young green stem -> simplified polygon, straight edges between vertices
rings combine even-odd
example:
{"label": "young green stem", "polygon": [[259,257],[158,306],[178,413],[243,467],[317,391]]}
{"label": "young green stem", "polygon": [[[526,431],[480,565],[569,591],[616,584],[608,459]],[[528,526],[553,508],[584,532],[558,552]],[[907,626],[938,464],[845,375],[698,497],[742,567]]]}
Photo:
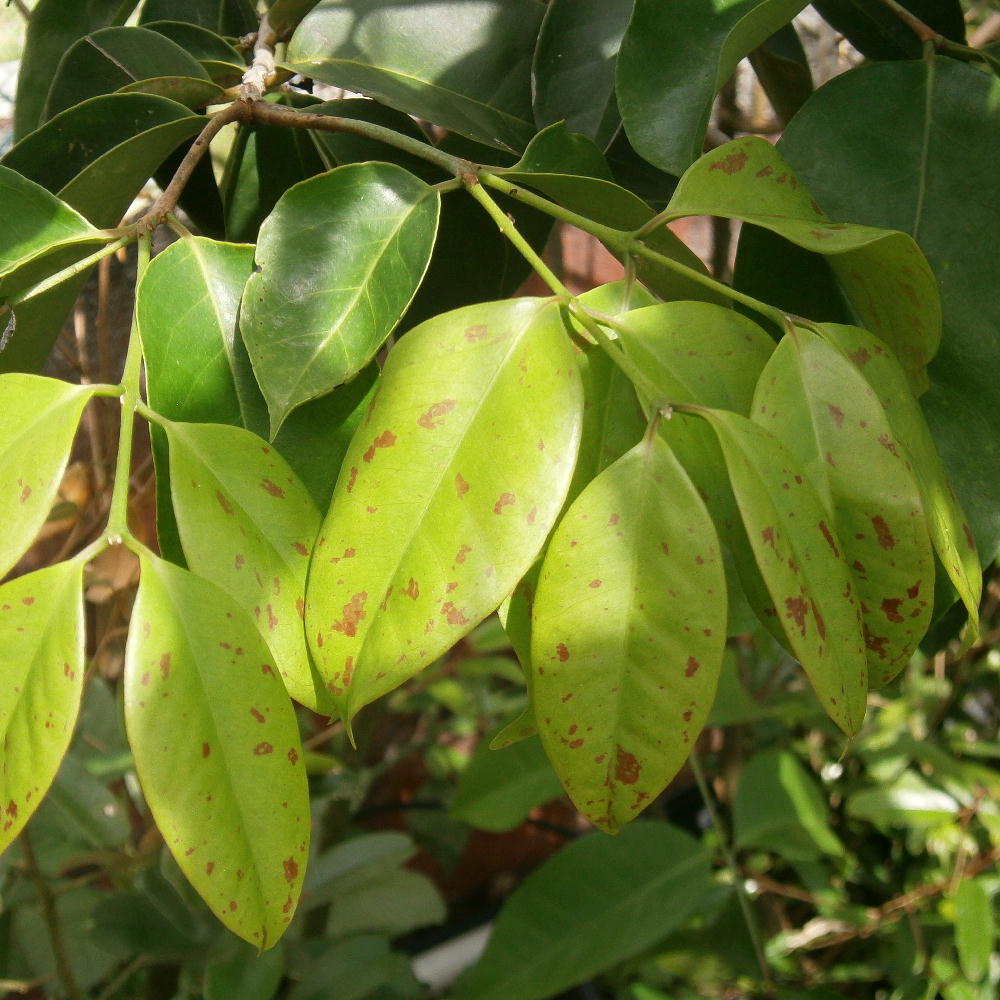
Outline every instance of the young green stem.
{"label": "young green stem", "polygon": [[[143,355],[138,329],[136,308],[133,313],[129,344],[122,377],[121,421],[113,491],[105,537],[110,544],[134,540],[128,525],[128,506],[130,487],[133,440],[136,410],[141,401],[140,384]],[[140,234],[138,244],[137,287],[149,262],[151,246],[151,233],[147,230]]]}

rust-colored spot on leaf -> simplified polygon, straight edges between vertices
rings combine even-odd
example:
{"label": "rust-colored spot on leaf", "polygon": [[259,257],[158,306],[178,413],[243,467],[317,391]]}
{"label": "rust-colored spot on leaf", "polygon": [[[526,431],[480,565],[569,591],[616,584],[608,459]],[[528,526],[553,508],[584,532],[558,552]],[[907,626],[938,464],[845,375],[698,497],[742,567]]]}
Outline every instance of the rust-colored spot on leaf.
{"label": "rust-colored spot on leaf", "polygon": [[207,862],[205,868],[205,874],[210,876],[213,872],[215,867],[215,862]]}
{"label": "rust-colored spot on leaf", "polygon": [[745,166],[748,158],[747,154],[743,152],[729,154],[713,163],[710,167],[710,171],[718,170],[730,175],[740,172]]}
{"label": "rust-colored spot on leaf", "polygon": [[235,900],[230,900],[228,904],[229,911],[235,911],[238,909],[238,905]]}
{"label": "rust-colored spot on leaf", "polygon": [[598,579],[592,579],[588,585],[590,588],[595,589],[599,588],[602,584],[602,580]]}
{"label": "rust-colored spot on leaf", "polygon": [[299,757],[297,750],[293,747],[288,750],[287,757],[289,761],[293,766],[297,764]]}
{"label": "rust-colored spot on leaf", "polygon": [[976,543],[970,528],[966,522],[963,522],[963,529],[967,545],[970,551],[976,551]]}
{"label": "rust-colored spot on leaf", "polygon": [[920,592],[921,586],[921,581],[917,580],[911,587],[907,588],[907,596],[912,600],[917,598]]}
{"label": "rust-colored spot on leaf", "polygon": [[578,749],[583,746],[584,742],[583,738],[578,738],[568,742],[567,745],[570,749]]}
{"label": "rust-colored spot on leaf", "polygon": [[412,600],[416,600],[419,596],[420,591],[418,582],[412,577],[409,580],[407,585],[403,592]]}
{"label": "rust-colored spot on leaf", "polygon": [[254,747],[253,754],[259,756],[272,754],[274,748],[272,744],[268,742],[260,742]]}
{"label": "rust-colored spot on leaf", "polygon": [[269,602],[266,607],[269,631],[275,631],[279,623],[278,619],[273,612],[272,606]]}
{"label": "rust-colored spot on leaf", "polygon": [[685,671],[685,677],[693,677],[699,670],[701,665],[698,659],[693,656],[689,656],[687,660]]}
{"label": "rust-colored spot on leaf", "polygon": [[421,416],[417,418],[417,424],[426,429],[434,429],[441,425],[442,421],[441,418],[453,410],[456,404],[455,399],[447,399],[431,405]]}
{"label": "rust-colored spot on leaf", "polygon": [[253,706],[249,711],[251,715],[258,723],[262,724],[266,722],[266,719],[263,713]]}
{"label": "rust-colored spot on leaf", "polygon": [[888,550],[895,548],[896,541],[889,527],[883,518],[879,514],[870,520],[876,532],[878,543],[883,549]]}
{"label": "rust-colored spot on leaf", "polygon": [[625,750],[620,746],[616,746],[615,777],[620,783],[630,785],[635,784],[639,777],[641,769],[635,756]]}
{"label": "rust-colored spot on leaf", "polygon": [[775,536],[774,529],[771,525],[762,530],[761,535],[764,543],[770,545],[773,549],[776,548],[775,543]]}
{"label": "rust-colored spot on leaf", "polygon": [[300,542],[294,542],[293,546],[297,553],[304,557],[308,557],[309,553],[309,549],[304,543]]}
{"label": "rust-colored spot on leaf", "polygon": [[201,752],[202,758],[207,758],[211,753],[211,748],[209,742],[203,742]]}
{"label": "rust-colored spot on leaf", "polygon": [[616,513],[612,513],[609,518],[608,523],[609,526],[614,526],[618,524],[620,520],[620,515]]}
{"label": "rust-colored spot on leaf", "polygon": [[357,467],[351,467],[348,480],[346,487],[346,492],[351,493],[355,485],[358,473]]}
{"label": "rust-colored spot on leaf", "polygon": [[494,505],[493,510],[494,514],[499,515],[504,507],[512,505],[515,503],[516,499],[513,493],[507,492],[503,492],[499,497]]}
{"label": "rust-colored spot on leaf", "polygon": [[171,665],[171,653],[163,653],[160,659],[159,666],[162,678],[166,680],[169,676]]}
{"label": "rust-colored spot on leaf", "polygon": [[774,173],[773,167],[769,166],[765,166],[758,171],[755,176],[758,178],[764,178],[769,176]]}
{"label": "rust-colored spot on leaf", "polygon": [[844,417],[844,413],[841,408],[833,404],[828,404],[828,411],[838,428],[843,425]]}
{"label": "rust-colored spot on leaf", "polygon": [[863,624],[863,634],[866,648],[876,653],[880,659],[886,659],[888,655],[886,649],[887,637],[878,636],[871,632],[867,626]]}
{"label": "rust-colored spot on leaf", "polygon": [[298,863],[292,858],[288,858],[283,861],[283,871],[285,879],[289,882],[293,882],[298,877]]}
{"label": "rust-colored spot on leaf", "polygon": [[661,552],[666,556],[670,556],[670,545],[664,541],[660,543]]}
{"label": "rust-colored spot on leaf", "polygon": [[461,497],[468,493],[470,487],[468,483],[459,472],[455,477],[455,487],[457,496]]}
{"label": "rust-colored spot on leaf", "polygon": [[285,493],[283,489],[268,478],[263,478],[260,484],[261,488],[270,495],[281,500],[285,498]]}
{"label": "rust-colored spot on leaf", "polygon": [[360,621],[365,618],[365,605],[368,595],[367,590],[353,595],[349,603],[343,606],[343,616],[341,620],[334,622],[332,629],[339,632],[348,637],[353,637],[357,635],[357,627]]}
{"label": "rust-colored spot on leaf", "polygon": [[455,563],[465,563],[467,554],[471,551],[471,546],[463,544],[458,550],[455,557]]}
{"label": "rust-colored spot on leaf", "polygon": [[393,446],[397,439],[395,434],[389,430],[385,430],[382,434],[378,435],[363,455],[363,459],[366,463],[370,463],[373,459],[378,448],[388,448]]}
{"label": "rust-colored spot on leaf", "polygon": [[791,618],[804,636],[806,632],[805,620],[808,609],[806,602],[800,597],[795,597],[791,598],[786,598],[784,602],[787,612],[789,618]]}
{"label": "rust-colored spot on leaf", "polygon": [[450,601],[443,603],[441,607],[441,614],[445,615],[448,624],[455,625],[468,624],[468,618]]}
{"label": "rust-colored spot on leaf", "polygon": [[482,323],[474,326],[467,327],[464,332],[465,339],[470,342],[476,342],[485,338],[488,334],[488,327]]}
{"label": "rust-colored spot on leaf", "polygon": [[904,620],[903,616],[899,613],[899,609],[902,602],[900,598],[884,598],[881,603],[881,610],[889,621],[895,623],[902,623]]}
{"label": "rust-colored spot on leaf", "polygon": [[840,558],[840,553],[834,537],[830,529],[823,519],[819,523],[820,530],[836,558]]}
{"label": "rust-colored spot on leaf", "polygon": [[560,662],[564,662],[569,659],[570,655],[567,646],[563,643],[558,643],[555,648],[557,656]]}
{"label": "rust-colored spot on leaf", "polygon": [[304,610],[305,606],[304,599],[300,597],[296,599],[295,604],[296,612],[300,620],[304,620]]}
{"label": "rust-colored spot on leaf", "polygon": [[[19,495],[19,502],[25,504],[32,494],[32,490],[30,486],[26,485],[23,485]],[[17,482],[21,483],[21,479]]]}
{"label": "rust-colored spot on leaf", "polygon": [[233,508],[232,506],[224,495],[220,490],[215,490],[215,497],[220,506],[226,515],[233,515]]}
{"label": "rust-colored spot on leaf", "polygon": [[353,674],[354,666],[354,660],[352,656],[347,656],[345,660],[344,668],[342,678],[344,689],[350,685]]}

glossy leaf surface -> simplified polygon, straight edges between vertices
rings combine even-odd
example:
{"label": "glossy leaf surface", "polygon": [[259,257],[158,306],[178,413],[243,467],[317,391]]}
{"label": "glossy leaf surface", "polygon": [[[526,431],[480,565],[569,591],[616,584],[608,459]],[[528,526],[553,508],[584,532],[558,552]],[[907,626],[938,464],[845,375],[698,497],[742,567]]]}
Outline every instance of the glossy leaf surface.
{"label": "glossy leaf surface", "polygon": [[841,353],[808,330],[798,328],[780,342],[762,376],[754,401],[753,419],[781,441],[798,460],[832,518],[828,527],[851,571],[861,612],[871,686],[882,686],[904,667],[930,625],[934,582],[934,560],[919,489],[906,452],[896,436],[877,396],[857,369]]}
{"label": "glossy leaf surface", "polygon": [[713,700],[726,637],[726,585],[715,529],[698,494],[663,440],[656,436],[644,440],[590,483],[564,516],[546,550],[533,607],[531,645],[533,710],[544,747],[573,802],[596,825],[613,833],[654,800],[680,768],[692,748]]}
{"label": "glossy leaf surface", "polygon": [[272,437],[292,408],[330,390],[353,376],[370,361],[407,308],[426,270],[432,252],[439,209],[439,195],[407,171],[389,164],[370,163],[346,166],[303,182],[287,192],[261,227],[254,273],[248,281],[240,318],[244,340],[268,406]]}
{"label": "glossy leaf surface", "polygon": [[[832,215],[859,223],[892,227],[912,234],[927,257],[940,286],[944,325],[942,347],[930,370],[931,388],[925,401],[927,419],[986,563],[1000,550],[1000,481],[992,471],[1000,465],[1000,396],[994,373],[1000,369],[1000,299],[993,290],[1000,284],[1000,258],[990,251],[1000,202],[993,166],[1000,156],[1000,80],[947,57],[929,62],[897,62],[863,67],[832,81],[809,101],[781,141],[782,154]],[[869,140],[871,135],[883,136],[884,153],[876,154]]]}
{"label": "glossy leaf surface", "polygon": [[8,572],[32,543],[48,516],[56,497],[83,408],[92,395],[93,389],[38,376],[13,374],[0,375],[0,399],[4,399],[4,413],[0,428],[0,514],[4,528],[0,534],[0,578]]}
{"label": "glossy leaf surface", "polygon": [[136,767],[146,799],[167,845],[186,876],[221,922],[260,950],[273,946],[295,913],[308,853],[309,817],[306,777],[296,719],[269,653],[247,614],[218,587],[152,555],[144,555],[126,652],[125,718]]}
{"label": "glossy leaf surface", "polygon": [[466,308],[440,316],[409,332],[390,354],[376,399],[351,443],[311,567],[307,595],[307,633],[314,657],[345,718],[435,660],[500,604],[535,559],[566,495],[579,442],[582,403],[579,377],[557,301],[521,299]]}
{"label": "glossy leaf surface", "polygon": [[378,6],[322,0],[300,23],[289,44],[284,63],[292,69],[326,83],[375,98],[409,114],[499,148],[523,149],[535,131],[531,111],[530,63],[544,8],[534,0],[485,0],[472,4],[454,0],[429,6],[391,3]]}
{"label": "glossy leaf surface", "polygon": [[139,22],[159,21],[166,18],[198,25],[220,35],[237,37],[256,30],[258,25],[251,0],[145,0]]}
{"label": "glossy leaf surface", "polygon": [[0,852],[8,847],[41,802],[58,769],[70,741],[79,708],[85,670],[82,563],[64,562],[12,580],[0,587],[0,669],[5,680],[0,690],[0,740],[4,765],[0,774]]}
{"label": "glossy leaf surface", "polygon": [[928,385],[924,369],[936,351],[941,337],[941,306],[933,273],[915,241],[905,233],[829,221],[784,160],[768,142],[755,136],[729,142],[701,158],[682,178],[668,205],[669,218],[696,215],[715,215],[739,219],[767,228],[800,247],[824,255],[863,324],[892,346],[917,393]]}
{"label": "glossy leaf surface", "polygon": [[268,646],[290,696],[314,710],[320,710],[324,691],[310,667],[303,624],[305,583],[310,553],[321,519],[309,495],[282,457],[259,437],[241,428],[215,424],[166,424],[170,453],[170,470],[173,505],[188,568],[224,589],[253,620],[261,637]]}
{"label": "glossy leaf surface", "polygon": [[700,154],[715,94],[732,73],[739,61],[805,7],[803,0],[719,0],[711,5],[698,0],[674,0],[669,5],[656,0],[637,0],[618,56],[617,95],[625,130],[636,150],[649,162],[679,176]]}
{"label": "glossy leaf surface", "polygon": [[151,21],[143,17],[141,23],[144,28],[155,31],[174,41],[200,62],[230,63],[236,66],[241,65],[243,60],[239,52],[214,30],[198,24],[176,20]]}
{"label": "glossy leaf surface", "polygon": [[821,500],[786,449],[769,433],[746,419],[723,410],[704,410],[722,449],[728,474],[750,545],[772,605],[764,613],[776,617],[828,715],[848,736],[857,731],[865,715],[867,688],[867,664],[858,608],[851,576]]}
{"label": "glossy leaf surface", "polygon": [[212,80],[180,75],[165,75],[142,80],[122,86],[115,92],[124,94],[138,93],[170,99],[190,108],[203,108],[208,105],[226,103],[225,89]]}
{"label": "glossy leaf surface", "polygon": [[636,822],[613,838],[595,832],[571,843],[525,879],[506,902],[482,957],[455,986],[455,1000],[544,1000],[644,950],[685,922],[710,880],[708,858],[702,847],[691,837],[664,823]]}
{"label": "glossy leaf surface", "polygon": [[878,397],[894,433],[911,459],[912,470],[918,483],[932,541],[941,563],[967,608],[973,628],[978,630],[979,603],[982,590],[982,571],[973,536],[963,511],[954,493],[921,409],[908,387],[904,373],[889,348],[874,335],[858,327],[823,323],[819,328],[821,335],[840,350],[859,370]]}
{"label": "glossy leaf surface", "polygon": [[158,77],[188,77],[208,81],[208,75],[195,58],[178,45],[159,33],[138,27],[110,27],[91,32],[74,43],[61,59],[46,100],[44,118],[48,119],[87,98],[116,91],[129,84]]}

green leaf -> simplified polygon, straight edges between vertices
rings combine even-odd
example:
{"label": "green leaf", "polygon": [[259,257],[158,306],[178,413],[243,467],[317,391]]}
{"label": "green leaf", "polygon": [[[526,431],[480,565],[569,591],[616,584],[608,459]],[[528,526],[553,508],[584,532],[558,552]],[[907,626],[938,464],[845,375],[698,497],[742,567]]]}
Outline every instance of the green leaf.
{"label": "green leaf", "polygon": [[370,361],[405,311],[424,275],[433,249],[440,203],[438,194],[404,169],[388,164],[370,163],[344,166],[299,184],[285,194],[261,227],[254,272],[247,284],[240,319],[242,332],[269,410],[272,437],[294,407],[347,381]]}
{"label": "green leaf", "polygon": [[336,984],[337,1000],[373,1000],[378,997],[384,997],[388,1000],[421,1000],[427,993],[415,980],[407,957],[391,951],[389,943],[384,937],[372,935],[359,935],[326,946],[320,955],[295,974],[296,983],[288,992],[288,1000],[329,1000],[331,984]]}
{"label": "green leaf", "polygon": [[814,91],[812,76],[807,56],[794,24],[790,23],[785,25],[767,39],[749,54],[749,59],[756,75],[782,125],[787,124]]}
{"label": "green leaf", "polygon": [[996,928],[991,900],[982,879],[966,879],[961,880],[955,895],[955,941],[963,974],[973,983],[980,982],[987,976],[996,939]]}
{"label": "green leaf", "polygon": [[756,382],[774,348],[773,342],[760,326],[738,313],[710,303],[680,301],[660,304],[632,311],[616,325],[625,354],[638,363],[663,395],[650,403],[693,402],[749,415]]}
{"label": "green leaf", "polygon": [[0,577],[5,576],[32,543],[48,516],[56,497],[83,408],[94,393],[91,387],[77,386],[40,376],[13,374],[0,374],[0,399],[4,400],[4,417],[0,427],[0,519],[4,525],[0,537]]}
{"label": "green leaf", "polygon": [[768,229],[799,246],[824,255],[864,326],[891,345],[917,393],[928,386],[924,369],[937,350],[941,334],[941,307],[933,272],[913,238],[905,233],[830,222],[794,173],[770,143],[756,136],[731,141],[705,155],[683,176],[668,205],[668,220],[693,215],[712,215],[739,219]]}
{"label": "green leaf", "polygon": [[132,200],[153,172],[177,145],[199,132],[207,120],[172,100],[146,95],[107,94],[85,101],[64,111],[21,140],[5,154],[2,162],[55,194],[99,227],[117,226]]}
{"label": "green leaf", "polygon": [[85,4],[74,0],[40,0],[34,5],[28,26],[19,75],[15,104],[15,140],[19,140],[36,128],[43,120],[43,109],[48,91],[60,61],[72,44],[90,31],[106,27],[118,18],[125,19],[136,4],[121,0],[89,0]]}
{"label": "green leaf", "polygon": [[526,878],[505,903],[481,960],[459,981],[454,992],[455,1000],[543,1000],[641,953],[686,922],[709,887],[708,855],[694,839],[663,823],[636,822],[612,839],[596,832],[570,844]]}
{"label": "green leaf", "polygon": [[478,829],[494,832],[504,832],[520,826],[535,807],[561,795],[562,787],[538,740],[526,739],[501,749],[494,749],[484,741],[480,743],[461,775],[455,798],[450,811],[452,816]]}
{"label": "green leaf", "polygon": [[569,130],[589,136],[603,148],[609,143],[620,124],[614,93],[616,56],[633,7],[632,0],[550,0],[538,38],[533,61],[534,105],[535,121],[541,128],[563,120]]}
{"label": "green leaf", "polygon": [[238,37],[257,30],[258,22],[252,0],[145,0],[139,22],[146,26],[147,22],[169,19],[198,25],[219,35]]}
{"label": "green leaf", "polygon": [[829,514],[797,463],[776,438],[748,420],[725,410],[698,410],[708,420],[719,441],[746,534],[770,600],[769,615],[779,621],[795,656],[799,659],[826,713],[847,735],[853,735],[861,725],[866,711],[867,665],[858,604],[852,591],[853,582],[836,538],[825,522]]}
{"label": "green leaf", "polygon": [[891,784],[861,789],[847,797],[846,810],[848,816],[867,821],[882,827],[903,827],[909,830],[927,829],[954,823],[960,805],[950,794],[932,785],[913,771],[907,770]]}
{"label": "green leaf", "polygon": [[911,459],[912,469],[918,483],[932,541],[941,563],[965,604],[973,630],[978,633],[979,602],[982,590],[982,571],[971,530],[950,483],[920,407],[910,392],[904,373],[889,348],[874,335],[858,327],[824,324],[817,328],[821,335],[837,347],[858,369],[878,396],[894,433]]}
{"label": "green leaf", "polygon": [[205,972],[204,987],[204,1000],[232,1000],[238,996],[241,1000],[272,1000],[285,974],[285,956],[279,948],[259,955],[248,947],[241,947],[231,958],[209,965]]}
{"label": "green leaf", "polygon": [[200,62],[228,63],[237,67],[242,65],[244,61],[239,52],[215,31],[197,24],[176,20],[149,21],[143,16],[141,22],[143,27],[163,35],[177,44]]}
{"label": "green leaf", "polygon": [[325,710],[324,686],[311,667],[303,629],[305,580],[312,546],[321,518],[305,488],[279,454],[249,430],[217,424],[164,423],[170,451],[170,476],[174,510],[188,568],[224,589],[255,622],[256,629],[269,648],[290,696],[315,711]]}
{"label": "green leaf", "polygon": [[178,75],[164,75],[138,81],[118,88],[117,93],[139,93],[161,97],[172,100],[190,108],[203,108],[211,104],[226,103],[225,90],[218,84],[211,80]]}
{"label": "green leaf", "polygon": [[409,332],[390,353],[378,395],[352,442],[315,553],[307,594],[307,633],[315,659],[345,718],[411,676],[448,649],[496,607],[535,560],[561,506],[570,481],[579,440],[582,404],[579,378],[557,300],[521,299],[470,307],[440,316]]}
{"label": "green leaf", "polygon": [[39,185],[6,166],[0,165],[0,202],[9,207],[0,215],[0,299],[7,298],[84,257],[102,244],[109,242],[112,237],[90,225],[81,215]]}
{"label": "green leaf", "polygon": [[[982,251],[992,243],[1000,199],[991,165],[1000,157],[1000,81],[950,58],[930,61],[885,63],[851,71],[817,92],[784,134],[781,152],[830,213],[840,218],[869,225],[889,226],[912,234],[923,250],[940,285],[944,324],[942,347],[929,372],[932,387],[925,400],[928,421],[986,564],[1000,551],[1000,482],[992,471],[1000,465],[1000,395],[993,373],[1000,370],[1000,299],[993,291],[1000,283],[1000,257]],[[883,137],[876,156],[870,141],[871,135]]]}
{"label": "green leaf", "polygon": [[222,923],[263,951],[276,942],[292,918],[302,884],[309,837],[309,812],[305,768],[300,764],[301,746],[295,717],[266,646],[257,636],[252,619],[217,586],[146,553],[141,558],[141,577],[126,649],[125,718],[137,770],[146,799],[166,843],[183,872]]}
{"label": "green leaf", "polygon": [[531,110],[530,63],[544,8],[534,0],[484,0],[475,4],[413,5],[393,3],[358,10],[335,0],[323,0],[301,21],[289,44],[284,64],[294,71],[338,87],[373,97],[406,113],[499,148],[522,150],[535,132]]}
{"label": "green leaf", "polygon": [[208,81],[208,75],[198,62],[181,47],[159,33],[138,27],[110,27],[94,31],[76,41],[65,53],[54,76],[45,106],[44,119],[48,119],[88,98],[116,91],[129,84],[158,77],[189,77]]}
{"label": "green leaf", "polygon": [[840,352],[806,329],[797,328],[779,343],[762,375],[754,402],[753,419],[782,442],[799,463],[829,512],[830,543],[840,547],[852,572],[854,588],[861,610],[863,634],[868,655],[869,685],[884,686],[905,666],[930,624],[933,602],[934,560],[919,488],[905,445],[900,443],[878,398],[861,373]]}
{"label": "green leaf", "polygon": [[54,778],[70,742],[79,707],[85,669],[84,648],[85,631],[82,594],[82,563],[64,562],[18,578],[0,586],[0,671],[5,679],[0,691],[0,743],[3,765],[0,775],[0,852],[11,844],[42,800]]}
{"label": "green leaf", "polygon": [[811,777],[793,754],[772,748],[755,754],[740,775],[733,803],[734,843],[739,848],[761,848],[772,851],[793,862],[810,861],[825,855],[840,858],[844,857],[844,847],[831,829],[826,802]]}
{"label": "green leaf", "polygon": [[595,824],[613,833],[654,800],[685,761],[712,705],[726,637],[726,584],[714,526],[694,487],[662,439],[657,436],[647,438],[593,480],[563,517],[547,549],[535,597],[531,627],[532,701],[539,732],[547,753],[575,805]]}
{"label": "green leaf", "polygon": [[731,75],[740,61],[805,7],[803,0],[721,0],[709,5],[700,0],[675,0],[667,6],[658,0],[637,0],[620,49],[617,68],[617,97],[626,133],[635,149],[649,162],[679,176],[700,154],[715,94]]}

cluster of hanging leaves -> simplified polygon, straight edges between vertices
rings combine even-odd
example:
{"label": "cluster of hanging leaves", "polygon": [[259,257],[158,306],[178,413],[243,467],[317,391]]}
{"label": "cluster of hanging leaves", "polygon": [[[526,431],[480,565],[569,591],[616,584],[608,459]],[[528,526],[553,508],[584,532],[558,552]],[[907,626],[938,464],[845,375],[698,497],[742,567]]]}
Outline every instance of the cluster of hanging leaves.
{"label": "cluster of hanging leaves", "polygon": [[[981,577],[975,543],[918,404],[942,331],[936,276],[911,235],[829,218],[780,154],[762,139],[738,139],[697,160],[714,92],[736,63],[802,8],[797,0],[696,3],[497,0],[467,6],[276,2],[271,25],[292,27],[284,68],[376,99],[320,103],[305,94],[280,98],[287,106],[374,123],[430,145],[414,116],[454,133],[440,147],[508,168],[503,176],[624,235],[649,223],[655,212],[609,164],[630,160],[683,176],[633,264],[638,277],[582,296],[505,299],[525,272],[479,207],[461,191],[440,193],[441,170],[371,137],[240,124],[219,177],[202,159],[181,202],[203,235],[183,237],[156,256],[138,280],[135,329],[143,351],[158,490],[159,556],[138,545],[142,575],[129,634],[124,681],[126,723],[143,789],[170,851],[221,921],[262,949],[274,944],[295,910],[309,850],[307,780],[292,701],[344,720],[427,667],[497,608],[524,667],[531,708],[496,738],[500,746],[536,731],[569,796],[590,821],[613,833],[651,802],[683,764],[712,706],[735,601],[745,602],[798,660],[829,717],[850,737],[863,723],[867,693],[900,672],[933,620],[936,563],[975,621]],[[0,434],[0,574],[13,569],[49,515],[84,407],[94,395],[122,395],[121,386],[74,386],[36,375],[87,271],[73,266],[118,237],[113,227],[148,176],[164,178],[246,66],[235,39],[256,26],[245,2],[173,5],[146,0],[138,27],[120,26],[130,4],[40,2],[33,16],[16,108],[19,139],[0,164],[0,300],[7,303]],[[49,786],[73,731],[86,668],[81,582],[86,553],[0,586],[3,847],[17,835]],[[738,310],[663,224],[692,214],[734,218],[823,266],[847,322],[807,309],[779,330]],[[545,213],[509,203],[520,231],[537,246],[548,234]],[[663,60],[663,37],[697,36],[690,60]]]}

